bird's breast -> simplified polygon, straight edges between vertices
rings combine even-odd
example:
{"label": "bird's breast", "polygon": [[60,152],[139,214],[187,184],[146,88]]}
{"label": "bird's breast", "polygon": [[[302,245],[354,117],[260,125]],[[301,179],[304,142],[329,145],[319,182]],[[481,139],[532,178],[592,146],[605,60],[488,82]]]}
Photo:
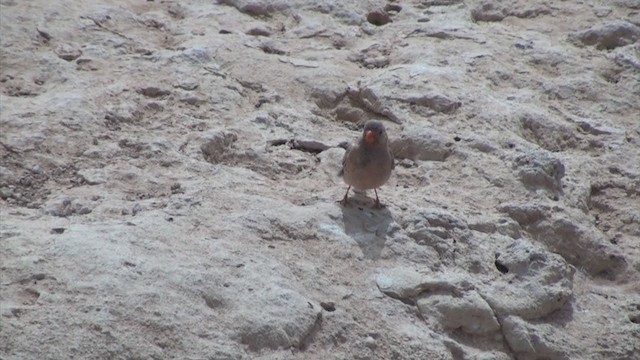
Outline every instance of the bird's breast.
{"label": "bird's breast", "polygon": [[360,152],[356,152],[357,156],[350,157],[345,163],[343,177],[346,183],[356,188],[364,190],[376,188],[381,186],[388,181],[391,174],[392,166],[392,159],[388,151],[369,151],[367,152],[364,151]]}

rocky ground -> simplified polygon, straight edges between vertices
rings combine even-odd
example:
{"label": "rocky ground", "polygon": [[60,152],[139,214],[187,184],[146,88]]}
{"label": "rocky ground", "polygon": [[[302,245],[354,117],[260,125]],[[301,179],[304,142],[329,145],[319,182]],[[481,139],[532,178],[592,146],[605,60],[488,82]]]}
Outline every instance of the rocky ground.
{"label": "rocky ground", "polygon": [[[640,343],[640,4],[638,0],[530,1],[483,0],[343,1],[225,0],[215,1],[0,1],[0,128],[0,359],[639,359]],[[351,208],[337,204],[347,187],[336,175],[344,151],[340,144],[355,139],[367,119],[381,119],[387,127],[397,164],[391,181],[378,191],[386,209],[372,209],[372,194],[359,194]]]}

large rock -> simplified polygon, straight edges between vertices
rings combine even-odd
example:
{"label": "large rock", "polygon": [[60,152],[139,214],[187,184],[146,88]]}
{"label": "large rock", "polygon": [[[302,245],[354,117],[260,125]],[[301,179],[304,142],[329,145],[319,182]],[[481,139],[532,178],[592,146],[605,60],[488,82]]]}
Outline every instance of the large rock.
{"label": "large rock", "polygon": [[443,161],[453,153],[453,145],[451,141],[442,134],[424,125],[419,124],[405,126],[399,137],[395,137],[391,138],[390,147],[395,157],[399,159],[405,159],[429,161]]}
{"label": "large rock", "polygon": [[461,273],[452,273],[440,274],[439,276],[423,274],[411,268],[403,267],[398,267],[381,271],[376,278],[376,282],[379,290],[390,297],[410,303],[415,303],[415,300],[425,293],[436,290],[453,291],[461,292],[465,290],[473,289],[473,282]]}
{"label": "large rock", "polygon": [[67,217],[75,215],[85,215],[91,213],[92,209],[88,206],[83,204],[79,199],[73,197],[65,196],[60,196],[60,197],[52,199],[46,203],[44,211],[46,214],[58,217]]}
{"label": "large rock", "polygon": [[[353,103],[366,110],[384,117],[396,123],[405,123],[412,113],[424,116],[428,116],[440,113],[451,114],[463,105],[459,99],[463,96],[461,91],[451,84],[456,78],[464,76],[456,72],[447,72],[435,67],[420,65],[401,65],[390,69],[364,82],[360,83],[358,87],[350,89],[348,94]],[[441,87],[434,87],[435,78],[441,80],[445,86]]]}
{"label": "large rock", "polygon": [[526,187],[534,190],[539,189],[544,189],[554,194],[558,194],[562,192],[562,183],[561,181],[565,174],[565,168],[563,163],[558,159],[549,153],[540,151],[538,152],[528,152],[517,157],[514,162],[513,166],[516,171],[519,178]]}
{"label": "large rock", "polygon": [[547,150],[552,152],[576,148],[579,142],[579,139],[576,134],[577,131],[553,119],[544,113],[532,111],[527,111],[522,113],[519,117],[523,137]]}
{"label": "large rock", "polygon": [[500,327],[493,310],[485,300],[475,291],[471,290],[461,294],[454,292],[440,292],[422,298],[417,301],[417,305],[420,312],[424,318],[435,318],[444,329],[452,331],[459,329],[468,334],[478,335],[496,332]]}
{"label": "large rock", "polygon": [[531,244],[525,240],[521,239],[511,244],[503,251],[496,255],[495,266],[503,275],[481,290],[484,297],[499,316],[516,315],[526,319],[537,319],[545,316],[561,308],[572,297],[573,277],[573,269],[558,255],[546,251]]}
{"label": "large rock", "polygon": [[610,23],[597,25],[581,32],[577,32],[570,35],[570,39],[583,45],[594,46],[599,49],[612,49],[635,43],[640,37],[640,28],[637,26],[627,22],[619,21]]}
{"label": "large rock", "polygon": [[319,324],[321,313],[321,307],[317,304],[313,304],[311,300],[292,290],[271,285],[269,281],[262,283],[254,283],[255,290],[238,299],[233,301],[235,334],[240,343],[247,345],[251,351],[260,351],[264,349],[278,349],[299,348],[305,345],[305,340],[315,329]]}
{"label": "large rock", "polygon": [[533,18],[545,14],[551,14],[551,9],[545,2],[531,1],[525,1],[521,0],[517,1],[489,0],[479,0],[471,9],[471,17],[474,21],[497,22],[502,20],[508,16],[513,16],[521,18]]}
{"label": "large rock", "polygon": [[275,1],[253,0],[218,0],[218,3],[232,6],[236,8],[241,12],[253,16],[268,16],[288,9],[291,5],[286,1]]}
{"label": "large rock", "polygon": [[570,350],[567,345],[571,343],[571,340],[566,332],[549,324],[540,324],[534,325],[516,316],[510,316],[502,320],[503,333],[510,348],[515,352],[518,359],[539,359],[566,360],[571,359],[570,355]]}
{"label": "large rock", "polygon": [[499,208],[519,223],[533,238],[549,247],[553,251],[563,256],[566,261],[575,266],[585,270],[594,275],[599,275],[608,277],[615,276],[623,271],[628,266],[623,254],[610,243],[598,229],[591,224],[579,210],[566,210],[562,212],[553,211],[548,207],[536,204],[505,204]]}
{"label": "large rock", "polygon": [[437,326],[450,331],[459,329],[469,334],[484,334],[497,331],[500,327],[492,309],[476,290],[472,282],[464,275],[460,273],[449,273],[425,275],[408,268],[399,267],[382,271],[375,279],[378,287],[384,294],[412,305],[417,305],[422,317]]}

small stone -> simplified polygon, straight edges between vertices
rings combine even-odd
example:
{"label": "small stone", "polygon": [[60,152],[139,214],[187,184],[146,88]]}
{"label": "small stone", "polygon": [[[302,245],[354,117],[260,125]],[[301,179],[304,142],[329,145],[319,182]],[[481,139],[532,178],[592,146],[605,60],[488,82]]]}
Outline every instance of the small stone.
{"label": "small stone", "polygon": [[83,152],[82,155],[84,157],[95,159],[103,158],[104,156],[104,151],[100,149],[96,148],[90,148]]}
{"label": "small stone", "polygon": [[268,37],[272,35],[272,31],[270,28],[266,27],[255,27],[253,28],[252,28],[246,32],[247,35]]}
{"label": "small stone", "polygon": [[189,80],[191,81],[185,81],[181,82],[175,86],[184,90],[191,91],[195,90],[199,86],[198,82],[194,80]]}
{"label": "small stone", "polygon": [[186,104],[199,107],[199,106],[204,104],[208,102],[208,100],[199,98],[200,97],[192,96],[186,96],[188,97],[181,98],[180,101],[186,103]]}
{"label": "small stone", "polygon": [[67,229],[63,228],[52,228],[50,232],[52,234],[60,234],[65,233],[63,232]]}
{"label": "small stone", "polygon": [[55,49],[55,53],[62,59],[67,61],[71,61],[75,60],[81,56],[83,52],[79,49],[68,44],[61,44]]}
{"label": "small stone", "polygon": [[139,88],[137,92],[142,95],[148,97],[155,98],[165,96],[170,94],[170,91],[168,90],[161,89],[157,87],[149,86],[151,87]]}
{"label": "small stone", "polygon": [[295,139],[291,142],[293,150],[294,149],[317,154],[330,148],[329,146],[318,141],[312,140],[297,140]]}
{"label": "small stone", "polygon": [[160,112],[164,110],[164,106],[161,104],[157,102],[151,102],[147,104],[146,104],[145,108],[152,111],[156,112]]}
{"label": "small stone", "polygon": [[601,7],[594,9],[594,14],[598,17],[602,18],[603,17],[607,17],[612,11],[612,9],[610,8]]}
{"label": "small stone", "polygon": [[364,341],[364,345],[369,348],[371,349],[375,349],[377,347],[376,340],[372,337],[371,336],[367,336]]}
{"label": "small stone", "polygon": [[79,171],[78,170],[78,174],[82,179],[85,182],[89,185],[97,185],[102,184],[106,182],[106,175],[103,169],[84,169]]}
{"label": "small stone", "polygon": [[392,3],[390,3],[385,5],[384,9],[387,13],[391,14],[395,14],[399,13],[402,9],[402,8],[400,5]]}
{"label": "small stone", "polygon": [[507,11],[498,3],[492,0],[482,0],[476,7],[471,10],[471,16],[474,21],[497,22],[503,20],[507,15]]}
{"label": "small stone", "polygon": [[184,19],[186,15],[185,16],[186,11],[185,7],[178,3],[176,3],[169,5],[167,11],[173,18],[178,19]]}
{"label": "small stone", "polygon": [[76,60],[77,67],[76,65],[76,70],[83,71],[95,71],[100,69],[99,63],[93,60],[94,59],[84,58],[80,58]]}
{"label": "small stone", "polygon": [[370,12],[367,16],[367,21],[372,24],[377,26],[381,26],[386,24],[392,22],[392,20],[388,13],[382,9],[377,9],[375,10]]}
{"label": "small stone", "polygon": [[6,167],[0,166],[0,186],[6,186],[10,184],[14,184],[17,180],[17,179],[14,173]]}
{"label": "small stone", "polygon": [[332,312],[336,310],[335,303],[333,302],[321,302],[320,305],[325,311]]}
{"label": "small stone", "polygon": [[236,134],[226,131],[219,130],[221,131],[214,131],[206,134],[202,137],[203,141],[200,148],[204,157],[208,162],[215,163],[221,162],[228,150],[228,149],[238,138]]}
{"label": "small stone", "polygon": [[131,215],[134,216],[143,210],[142,206],[139,204],[135,204],[132,209],[131,211]]}
{"label": "small stone", "polygon": [[54,199],[48,202],[44,210],[46,214],[59,217],[66,217],[74,215],[84,215],[92,212],[91,208],[84,206],[75,199],[67,197],[62,197],[60,198]]}
{"label": "small stone", "polygon": [[421,3],[425,6],[448,6],[458,4],[462,2],[464,0],[422,0]]}
{"label": "small stone", "polygon": [[35,29],[37,30],[39,36],[43,39],[45,43],[51,40],[52,38],[48,30],[39,27]]}

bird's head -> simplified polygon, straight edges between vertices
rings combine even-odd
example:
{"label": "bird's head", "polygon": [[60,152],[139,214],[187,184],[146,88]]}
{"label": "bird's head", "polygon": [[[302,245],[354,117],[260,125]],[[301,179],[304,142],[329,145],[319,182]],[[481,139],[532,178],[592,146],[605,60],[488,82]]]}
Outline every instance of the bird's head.
{"label": "bird's head", "polygon": [[381,122],[373,120],[369,120],[365,125],[363,135],[363,140],[365,144],[370,145],[374,145],[384,143],[386,143],[387,139],[386,131],[384,126]]}

